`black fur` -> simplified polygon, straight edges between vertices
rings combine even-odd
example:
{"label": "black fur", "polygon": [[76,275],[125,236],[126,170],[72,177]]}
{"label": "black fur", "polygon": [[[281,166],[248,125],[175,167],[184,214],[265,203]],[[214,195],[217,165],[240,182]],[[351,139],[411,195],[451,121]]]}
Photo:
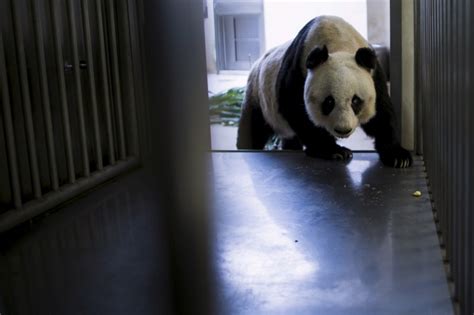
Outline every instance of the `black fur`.
{"label": "black fur", "polygon": [[335,106],[335,101],[332,95],[329,96],[323,101],[321,110],[323,115],[327,116],[331,113]]}
{"label": "black fur", "polygon": [[355,57],[356,61],[360,66],[369,70],[371,70],[375,68],[377,63],[377,58],[375,52],[370,48],[368,48],[364,47],[357,50]]}
{"label": "black fur", "polygon": [[328,60],[329,55],[328,52],[326,45],[324,45],[323,48],[317,47],[311,51],[307,58],[306,63],[306,67],[309,69],[313,69]]}
{"label": "black fur", "polygon": [[282,139],[282,149],[285,150],[302,150],[303,148],[301,143],[298,138],[297,136],[294,137],[290,139]]}
{"label": "black fur", "polygon": [[355,114],[357,115],[359,114],[361,110],[363,105],[363,101],[356,95],[354,95],[351,102],[351,106]]}

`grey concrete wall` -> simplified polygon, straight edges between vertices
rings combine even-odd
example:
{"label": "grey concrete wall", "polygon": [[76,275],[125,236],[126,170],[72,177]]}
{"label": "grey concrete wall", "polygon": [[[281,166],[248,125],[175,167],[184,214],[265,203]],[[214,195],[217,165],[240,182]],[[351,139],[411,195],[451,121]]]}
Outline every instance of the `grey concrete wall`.
{"label": "grey concrete wall", "polygon": [[207,7],[207,18],[204,19],[205,41],[206,52],[207,72],[210,73],[217,73],[216,54],[215,28],[214,7],[213,0],[205,0]]}
{"label": "grey concrete wall", "polygon": [[166,241],[169,249],[168,262],[170,269],[167,275],[173,284],[169,290],[174,308],[173,314],[215,314],[212,305],[215,295],[212,291],[211,267],[210,262],[211,236],[209,194],[207,183],[209,174],[207,151],[210,147],[210,141],[206,71],[206,58],[203,19],[203,2],[191,0],[144,0],[144,36],[146,64],[146,76],[149,92],[148,101],[150,128],[150,152],[144,163],[149,167],[148,172],[153,178],[157,196],[166,217],[164,224],[168,238]]}
{"label": "grey concrete wall", "polygon": [[414,87],[415,83],[414,78],[414,6],[412,0],[402,0],[402,15],[401,19],[402,31],[402,79],[401,86],[402,90],[401,103],[401,127],[402,131],[401,136],[401,142],[404,147],[410,150],[414,150]]}

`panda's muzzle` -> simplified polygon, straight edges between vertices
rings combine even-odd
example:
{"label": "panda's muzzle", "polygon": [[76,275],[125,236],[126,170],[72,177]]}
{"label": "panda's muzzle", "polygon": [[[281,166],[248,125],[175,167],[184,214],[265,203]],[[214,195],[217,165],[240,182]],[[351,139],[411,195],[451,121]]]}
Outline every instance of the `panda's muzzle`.
{"label": "panda's muzzle", "polygon": [[336,133],[337,134],[343,137],[350,135],[350,134],[352,131],[352,129],[351,128],[345,129],[341,129],[335,128],[334,130]]}

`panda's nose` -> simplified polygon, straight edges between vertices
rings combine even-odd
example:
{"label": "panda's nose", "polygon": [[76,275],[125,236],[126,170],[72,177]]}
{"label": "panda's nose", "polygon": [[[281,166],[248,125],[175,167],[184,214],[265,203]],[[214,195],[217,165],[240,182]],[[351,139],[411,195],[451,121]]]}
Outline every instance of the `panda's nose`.
{"label": "panda's nose", "polygon": [[344,129],[340,129],[336,128],[333,130],[338,134],[342,135],[342,136],[350,134],[352,130],[351,128]]}

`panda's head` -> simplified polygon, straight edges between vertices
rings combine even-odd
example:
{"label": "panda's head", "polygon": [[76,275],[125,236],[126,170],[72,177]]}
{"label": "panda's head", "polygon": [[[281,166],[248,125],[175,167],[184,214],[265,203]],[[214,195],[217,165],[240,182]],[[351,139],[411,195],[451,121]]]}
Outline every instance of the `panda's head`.
{"label": "panda's head", "polygon": [[375,106],[376,94],[374,83],[371,73],[375,67],[376,61],[375,53],[369,48],[360,48],[355,55],[345,52],[328,53],[326,46],[322,48],[316,47],[309,55],[306,62],[308,72],[304,89],[304,97],[306,110],[310,118],[315,125],[323,127],[334,136],[340,138],[345,138],[351,135],[358,126],[367,122],[375,115],[376,110]]}

